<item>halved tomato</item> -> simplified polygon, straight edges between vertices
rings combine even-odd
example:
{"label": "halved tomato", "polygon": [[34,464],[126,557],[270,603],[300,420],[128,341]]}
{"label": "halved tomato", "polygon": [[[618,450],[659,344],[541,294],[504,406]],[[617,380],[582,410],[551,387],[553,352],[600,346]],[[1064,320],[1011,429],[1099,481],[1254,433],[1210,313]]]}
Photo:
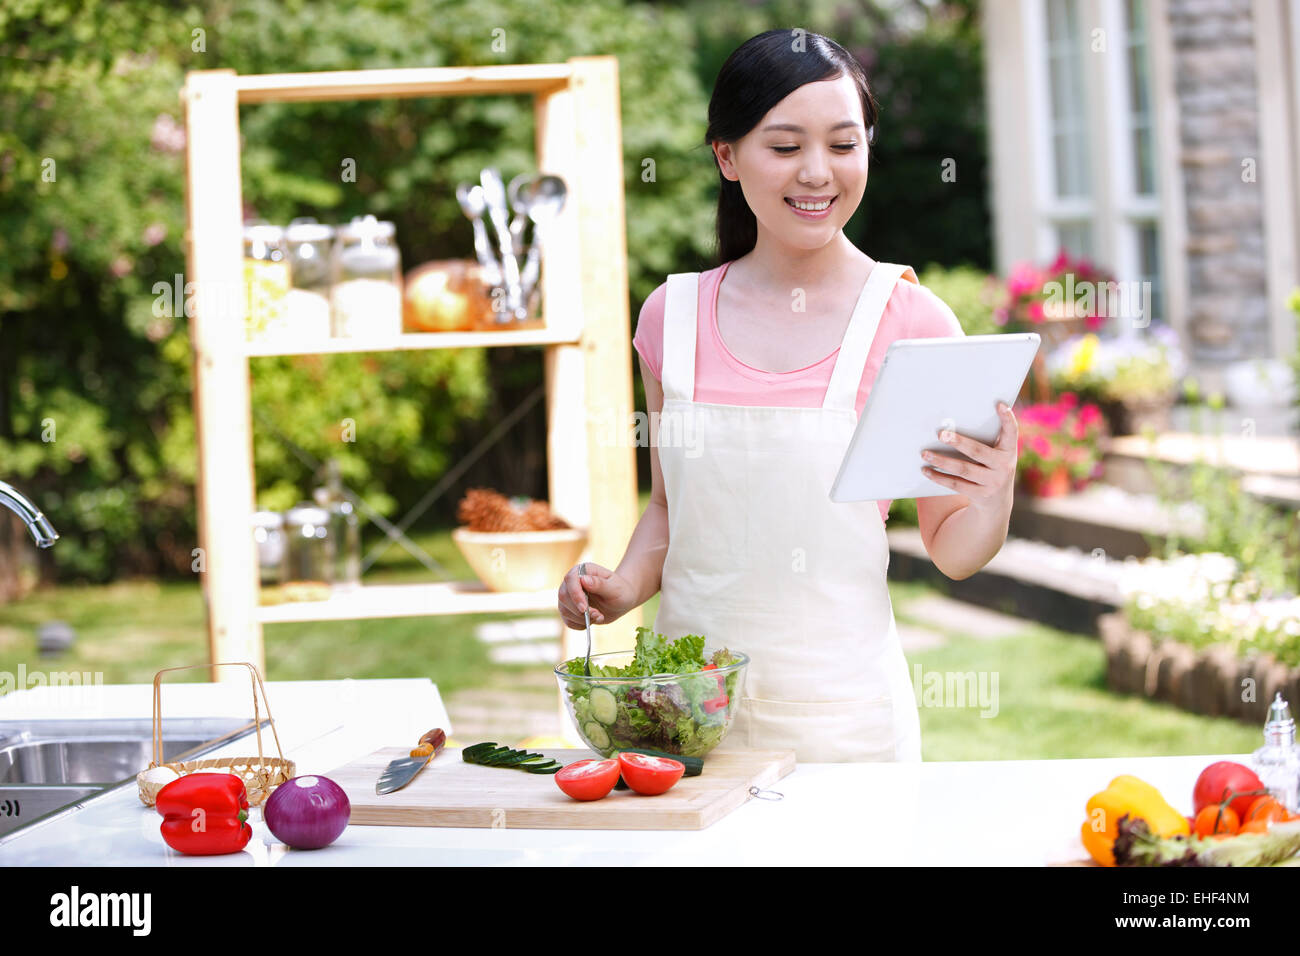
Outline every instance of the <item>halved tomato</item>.
{"label": "halved tomato", "polygon": [[681,779],[686,766],[679,761],[635,753],[622,752],[617,755],[622,777],[632,791],[645,795],[656,795],[667,791]]}
{"label": "halved tomato", "polygon": [[585,759],[576,762],[565,767],[554,775],[557,784],[564,793],[574,799],[582,801],[596,800],[605,797],[614,787],[620,777],[620,764],[618,760],[612,759],[603,760]]}

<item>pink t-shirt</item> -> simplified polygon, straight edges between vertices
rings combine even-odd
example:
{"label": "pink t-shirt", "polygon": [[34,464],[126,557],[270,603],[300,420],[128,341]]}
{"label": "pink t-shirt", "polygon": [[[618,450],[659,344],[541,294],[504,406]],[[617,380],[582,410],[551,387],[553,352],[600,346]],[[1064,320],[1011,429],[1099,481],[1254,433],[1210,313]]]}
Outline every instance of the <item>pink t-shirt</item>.
{"label": "pink t-shirt", "polygon": [[[729,263],[701,273],[699,285],[695,401],[721,404],[784,407],[819,407],[824,400],[839,351],[838,347],[824,358],[801,369],[782,372],[763,371],[746,364],[733,355],[721,338],[717,323],[716,307],[720,285]],[[871,347],[857,395],[856,410],[860,416],[889,344],[897,339],[964,335],[964,331],[950,307],[918,282],[913,269],[907,269],[889,297]],[[663,329],[667,282],[654,289],[642,306],[632,343],[657,381],[662,381]],[[882,519],[886,519],[891,501],[879,501]]]}

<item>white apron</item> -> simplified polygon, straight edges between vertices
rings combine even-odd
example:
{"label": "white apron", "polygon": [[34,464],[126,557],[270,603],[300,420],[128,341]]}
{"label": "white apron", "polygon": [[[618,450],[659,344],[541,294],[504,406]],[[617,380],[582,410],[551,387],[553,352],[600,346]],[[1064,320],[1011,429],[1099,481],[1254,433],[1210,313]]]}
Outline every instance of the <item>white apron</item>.
{"label": "white apron", "polygon": [[856,395],[883,310],[905,266],[878,262],[868,276],[843,339],[823,405],[819,408],[756,407],[694,402],[699,273],[669,275],[664,321],[663,406],[657,441],[668,506],[669,538],[654,629],[672,638],[691,633],[751,656],[742,697],[732,729],[719,749],[793,749],[799,762],[920,761],[919,715],[886,584],[889,551],[877,502],[832,503],[828,494],[856,425]]}

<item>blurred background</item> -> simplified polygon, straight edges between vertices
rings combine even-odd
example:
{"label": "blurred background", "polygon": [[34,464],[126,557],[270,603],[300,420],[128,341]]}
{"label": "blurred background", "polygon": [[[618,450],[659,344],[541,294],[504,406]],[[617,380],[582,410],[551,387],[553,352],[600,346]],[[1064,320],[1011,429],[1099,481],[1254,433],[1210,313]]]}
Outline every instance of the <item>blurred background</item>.
{"label": "blurred background", "polygon": [[[1261,710],[1224,701],[1238,674],[1203,676],[1202,651],[1226,645],[1264,688],[1300,688],[1300,560],[1297,556],[1300,273],[1300,15],[1287,0],[925,0],[622,2],[501,2],[95,2],[2,0],[0,33],[0,476],[31,496],[62,534],[58,547],[37,552],[18,519],[0,510],[0,670],[39,660],[121,682],[149,681],[158,668],[207,659],[205,612],[195,573],[197,456],[189,327],[155,308],[159,285],[185,273],[185,129],[179,94],[187,71],[226,68],[242,74],[551,62],[592,54],[618,57],[631,321],[666,274],[711,268],[717,173],[702,137],[713,80],[730,51],[756,32],[795,25],[833,38],[861,60],[882,109],[865,199],[845,233],[873,258],[911,264],[971,334],[1040,330],[1046,344],[1021,402],[1023,487],[1003,563],[960,583],[937,576],[916,544],[914,504],[896,501],[889,522],[895,604],[917,672],[999,673],[1002,721],[968,708],[922,708],[927,760],[1238,751],[1256,746]],[[314,464],[333,459],[342,481],[377,514],[396,522],[542,382],[542,349],[503,348],[250,358],[257,507],[283,512],[324,480]],[[494,165],[507,179],[535,169],[531,98],[496,96],[241,106],[244,219],[340,222],[368,213],[393,224],[404,265],[472,256],[473,236],[454,187]],[[268,679],[431,676],[466,733],[514,738],[555,732],[554,619],[466,616],[268,625]],[[547,499],[545,407],[536,404],[446,486],[407,533],[449,578],[474,576],[451,539],[460,498],[472,487]],[[366,583],[427,580],[429,564],[391,547],[367,571]],[[365,441],[339,443],[337,422],[349,416]],[[638,449],[642,501],[649,491],[649,450]],[[378,526],[362,522],[363,551],[383,538]],[[1231,570],[1212,570],[1195,555],[1225,556]],[[42,642],[55,621],[75,639]],[[340,157],[355,158],[355,177],[340,177]]]}

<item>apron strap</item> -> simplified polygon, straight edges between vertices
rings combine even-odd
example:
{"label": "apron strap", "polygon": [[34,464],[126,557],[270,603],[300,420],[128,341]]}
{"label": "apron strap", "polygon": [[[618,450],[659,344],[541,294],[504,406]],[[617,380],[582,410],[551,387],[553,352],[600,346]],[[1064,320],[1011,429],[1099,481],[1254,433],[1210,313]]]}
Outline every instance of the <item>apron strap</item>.
{"label": "apron strap", "polygon": [[860,295],[845,333],[822,407],[826,409],[855,410],[857,395],[870,351],[883,313],[896,282],[908,270],[909,266],[892,263],[877,262],[873,267]]}
{"label": "apron strap", "polygon": [[663,362],[661,371],[664,400],[694,401],[695,375],[699,273],[683,273],[668,275],[663,328]]}

